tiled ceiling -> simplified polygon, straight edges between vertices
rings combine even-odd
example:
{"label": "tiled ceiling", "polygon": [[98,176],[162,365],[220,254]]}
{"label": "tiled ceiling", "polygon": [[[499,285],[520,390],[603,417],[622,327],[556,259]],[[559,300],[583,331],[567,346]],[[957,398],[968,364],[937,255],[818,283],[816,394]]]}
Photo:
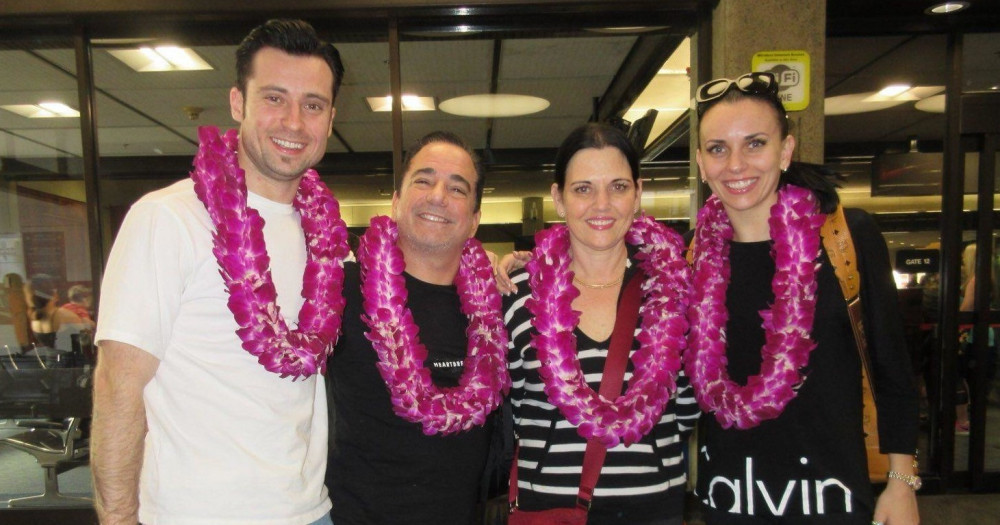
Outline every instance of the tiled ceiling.
{"label": "tiled ceiling", "polygon": [[[455,96],[488,92],[495,81],[497,92],[539,95],[552,103],[544,112],[524,117],[488,120],[452,116],[440,111],[403,114],[404,145],[434,128],[456,131],[477,148],[489,148],[489,154],[503,160],[507,151],[554,149],[569,130],[588,120],[613,83],[632,80],[618,77],[639,40],[650,35],[670,35],[674,48],[692,27],[670,27],[652,32],[617,35],[584,31],[577,27],[431,38],[424,34],[403,32],[400,47],[403,92],[435,97],[438,102]],[[188,157],[194,153],[197,125],[232,126],[227,93],[234,79],[233,44],[192,46],[216,69],[205,72],[169,73],[136,73],[113,58],[101,44],[93,48],[94,80],[98,92],[96,112],[100,156],[110,159],[138,158],[148,163],[160,157]],[[944,85],[946,38],[943,34],[883,34],[879,36],[857,36],[848,29],[898,14],[906,21],[924,16],[917,0],[883,2],[828,0],[828,19],[832,35],[827,39],[826,82],[828,96],[878,90],[890,81],[901,80],[920,85]],[[370,112],[363,97],[389,94],[389,46],[378,38],[355,38],[337,43],[348,69],[337,103],[336,134],[329,142],[328,153],[384,159],[392,144],[391,114]],[[0,49],[0,104],[29,103],[52,99],[78,106],[75,57],[72,48],[22,49]],[[28,119],[0,110],[0,158],[7,160],[6,171],[18,161],[47,170],[51,159],[81,157],[79,122],[75,119]],[[917,111],[911,103],[887,110],[827,118],[826,143],[899,143],[913,136],[939,142],[944,132],[943,115]],[[966,35],[964,61],[967,89],[988,89],[1000,82],[1000,38],[996,32]],[[196,120],[189,119],[185,107],[203,108]],[[380,160],[382,173],[391,168],[391,161]],[[987,15],[995,17],[1000,8],[990,7]],[[686,145],[677,144],[686,158]]]}
{"label": "tiled ceiling", "polygon": [[[97,117],[101,156],[192,155],[199,125],[232,126],[227,97],[235,75],[233,60],[235,46],[197,46],[193,49],[216,69],[210,71],[137,73],[112,57],[105,48],[97,47],[93,51],[94,79],[98,90]],[[493,124],[492,149],[556,147],[563,134],[590,117],[595,98],[601,98],[637,37],[596,35],[591,37],[511,40],[502,41],[497,91],[545,97],[552,104],[541,113],[521,118],[497,119]],[[371,112],[364,97],[389,95],[388,45],[381,43],[337,43],[347,70],[338,99],[335,125],[339,138],[330,139],[328,153],[391,151],[391,115]],[[403,41],[400,48],[403,92],[435,97],[438,102],[460,95],[490,92],[493,41],[489,40]],[[19,72],[0,83],[0,104],[22,104],[56,99],[77,107],[74,51],[70,49],[49,49],[36,51],[14,50],[0,51],[0,69]],[[0,156],[15,158],[66,155],[59,144],[68,145],[71,155],[80,155],[78,120],[74,119],[29,119],[0,110],[0,127],[6,139],[0,141]],[[477,148],[486,146],[486,121],[434,112],[404,114],[404,143],[409,143],[433,128],[455,130]],[[197,120],[189,119],[185,107],[203,108]]]}

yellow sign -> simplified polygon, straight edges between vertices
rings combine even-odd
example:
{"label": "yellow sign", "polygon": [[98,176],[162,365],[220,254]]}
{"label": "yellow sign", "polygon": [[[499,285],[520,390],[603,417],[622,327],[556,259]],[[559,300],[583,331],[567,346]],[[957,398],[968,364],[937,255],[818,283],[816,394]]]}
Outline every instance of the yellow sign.
{"label": "yellow sign", "polygon": [[806,109],[809,104],[810,76],[810,57],[806,51],[796,50],[788,50],[784,51],[764,51],[756,53],[752,59],[752,70],[758,72],[772,72],[779,84],[779,97],[787,111],[800,111]]}

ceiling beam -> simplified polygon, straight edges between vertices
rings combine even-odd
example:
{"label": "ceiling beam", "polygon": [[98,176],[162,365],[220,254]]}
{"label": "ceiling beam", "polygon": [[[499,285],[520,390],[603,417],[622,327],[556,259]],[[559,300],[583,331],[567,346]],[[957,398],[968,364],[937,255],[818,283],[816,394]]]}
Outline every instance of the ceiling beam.
{"label": "ceiling beam", "polygon": [[[502,52],[502,40],[498,39],[494,39],[491,66],[491,72],[489,94],[498,94],[498,84],[500,72]],[[493,131],[495,120],[492,116],[486,119],[486,131],[484,147],[484,155],[483,162],[488,163],[493,163],[492,150],[492,145]]]}
{"label": "ceiling beam", "polygon": [[660,68],[685,38],[681,35],[665,34],[639,36],[635,43],[616,73],[597,105],[596,118],[600,123],[613,118],[621,118],[658,72]]}

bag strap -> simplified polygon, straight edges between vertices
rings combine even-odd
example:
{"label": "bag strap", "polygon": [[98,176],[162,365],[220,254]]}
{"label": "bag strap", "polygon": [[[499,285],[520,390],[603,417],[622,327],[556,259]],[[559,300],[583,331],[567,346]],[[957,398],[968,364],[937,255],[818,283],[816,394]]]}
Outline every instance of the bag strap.
{"label": "bag strap", "polygon": [[828,214],[820,232],[825,250],[833,266],[847,304],[848,312],[852,325],[855,343],[862,365],[862,373],[874,398],[875,392],[872,379],[870,354],[867,350],[867,340],[864,333],[863,312],[860,294],[861,284],[855,249],[846,220],[842,206],[839,205],[834,213]]}
{"label": "bag strap", "polygon": [[[621,396],[621,391],[624,381],[624,375],[634,337],[641,300],[641,284],[645,277],[641,269],[637,269],[625,286],[617,309],[617,313],[599,389],[599,396],[609,400],[614,400]],[[608,450],[596,439],[590,438],[587,443],[583,461],[581,477],[576,506],[585,510],[589,510],[595,487]],[[511,510],[517,507],[517,460],[520,450],[517,446],[511,467],[509,491],[508,496]]]}

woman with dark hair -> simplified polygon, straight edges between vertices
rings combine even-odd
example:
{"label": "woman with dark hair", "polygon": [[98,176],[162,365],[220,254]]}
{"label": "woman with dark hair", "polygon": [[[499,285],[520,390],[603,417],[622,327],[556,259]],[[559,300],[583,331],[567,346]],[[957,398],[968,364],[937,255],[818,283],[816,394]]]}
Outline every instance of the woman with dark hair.
{"label": "woman with dark hair", "polygon": [[683,448],[699,412],[686,379],[678,373],[685,342],[688,269],[681,255],[684,245],[677,234],[639,212],[641,189],[637,154],[622,131],[602,124],[589,124],[572,131],[558,151],[551,194],[558,213],[567,223],[538,232],[532,262],[511,276],[519,291],[504,300],[505,322],[511,338],[510,368],[513,384],[511,395],[518,449],[510,487],[517,506],[510,523],[523,523],[517,513],[589,508],[588,523],[681,524],[686,481]]}
{"label": "woman with dark hair", "polygon": [[[914,459],[917,442],[918,409],[885,242],[870,216],[860,210],[840,211],[834,184],[815,167],[791,161],[795,145],[773,75],[752,72],[735,80],[718,79],[699,87],[696,97],[699,120],[698,163],[703,180],[714,193],[699,214],[693,243],[689,347],[684,363],[702,410],[707,413],[700,437],[697,492],[707,524],[793,523],[798,524],[915,524],[919,519],[914,491],[920,486]],[[841,261],[839,253],[828,253],[819,231],[828,220],[843,215],[857,256],[863,321],[878,409],[881,450],[889,455],[888,483],[876,503],[868,473],[862,425],[862,367],[845,296],[831,260]]]}

